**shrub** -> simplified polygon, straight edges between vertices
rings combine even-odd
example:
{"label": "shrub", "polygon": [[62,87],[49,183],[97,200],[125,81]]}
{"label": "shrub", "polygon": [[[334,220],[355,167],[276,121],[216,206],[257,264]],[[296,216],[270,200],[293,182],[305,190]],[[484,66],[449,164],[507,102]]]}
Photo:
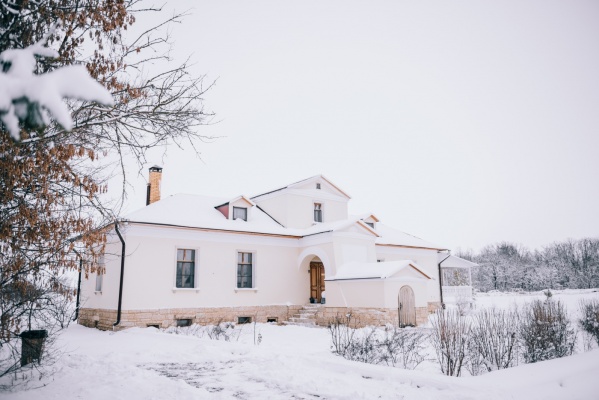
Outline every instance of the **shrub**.
{"label": "shrub", "polygon": [[380,362],[406,369],[414,369],[425,359],[424,354],[426,347],[425,343],[429,336],[428,332],[418,329],[402,328],[386,326],[382,337],[377,343],[379,348],[380,358]]}
{"label": "shrub", "polygon": [[204,326],[196,324],[185,327],[170,327],[165,329],[164,332],[173,334],[177,334],[202,338],[206,336],[212,340],[225,340],[223,341],[239,340],[241,333],[241,329],[237,329],[235,323],[231,322],[224,322],[220,321],[214,325],[206,325]]}
{"label": "shrub", "polygon": [[408,369],[413,369],[424,360],[423,354],[426,348],[424,343],[428,336],[423,330],[401,328],[388,326],[382,331],[375,328],[367,328],[357,329],[359,323],[350,313],[343,316],[337,316],[330,321],[328,328],[331,335],[333,352],[349,360],[358,361],[366,363],[377,364],[383,363]]}
{"label": "shrub", "polygon": [[578,322],[581,328],[588,334],[594,338],[599,346],[599,299],[591,299],[589,300],[581,300],[579,304],[579,308],[581,313],[581,317]]}
{"label": "shrub", "polygon": [[520,338],[523,350],[523,355],[525,362],[530,363],[571,355],[573,352],[576,340],[576,334],[569,321],[564,305],[559,301],[555,301],[549,298],[544,301],[536,300],[524,308],[521,318],[520,329]]}
{"label": "shrub", "polygon": [[349,313],[345,315],[337,315],[329,321],[328,328],[330,334],[331,334],[333,354],[334,353],[345,357],[345,355],[352,343],[356,332],[355,326],[356,326],[355,320],[353,320],[352,314]]}
{"label": "shrub", "polygon": [[457,311],[453,310],[438,310],[431,320],[433,328],[433,332],[431,336],[436,355],[443,373],[450,376],[460,376],[462,367],[465,359],[470,331],[470,324],[465,318],[461,317]]}
{"label": "shrub", "polygon": [[517,336],[518,330],[518,315],[517,311],[508,311],[493,308],[481,310],[472,317],[471,333],[468,345],[468,368],[472,375],[479,375],[480,373],[507,368],[517,365],[519,344]]}

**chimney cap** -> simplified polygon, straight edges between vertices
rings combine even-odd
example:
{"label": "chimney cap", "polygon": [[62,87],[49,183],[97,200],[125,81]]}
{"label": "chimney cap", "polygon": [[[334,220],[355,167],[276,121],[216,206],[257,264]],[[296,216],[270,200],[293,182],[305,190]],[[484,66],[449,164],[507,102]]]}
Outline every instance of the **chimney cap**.
{"label": "chimney cap", "polygon": [[161,172],[163,168],[157,165],[155,165],[149,168],[150,173],[151,172]]}

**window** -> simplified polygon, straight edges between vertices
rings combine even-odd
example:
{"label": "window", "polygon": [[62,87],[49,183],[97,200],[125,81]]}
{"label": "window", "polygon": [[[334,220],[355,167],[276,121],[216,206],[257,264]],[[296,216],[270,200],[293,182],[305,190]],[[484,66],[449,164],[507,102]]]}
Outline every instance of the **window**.
{"label": "window", "polygon": [[247,324],[252,322],[252,321],[251,317],[245,316],[240,316],[242,317],[238,317],[238,324]]}
{"label": "window", "polygon": [[176,326],[179,327],[187,327],[192,325],[192,319],[177,319],[176,322]]}
{"label": "window", "polygon": [[95,287],[95,291],[97,292],[101,292],[102,291],[103,275],[100,271],[96,275]]}
{"label": "window", "polygon": [[253,288],[253,254],[246,252],[238,252],[237,280],[237,288]]}
{"label": "window", "polygon": [[239,207],[233,207],[233,220],[238,219],[242,219],[245,221],[247,221],[247,208]]}
{"label": "window", "polygon": [[267,323],[278,323],[278,317],[267,317]]}
{"label": "window", "polygon": [[98,261],[98,269],[96,274],[95,289],[96,292],[102,292],[103,280],[103,275],[105,271],[105,265],[104,254],[103,254],[99,256]]}
{"label": "window", "polygon": [[195,284],[195,250],[187,249],[177,249],[176,286],[178,288],[194,288]]}
{"label": "window", "polygon": [[321,184],[320,183],[316,183],[316,189],[321,189]]}
{"label": "window", "polygon": [[365,224],[369,226],[373,229],[374,229],[374,222],[365,222]]}
{"label": "window", "polygon": [[322,205],[319,203],[314,203],[314,221],[317,222],[322,222],[323,220],[322,209]]}

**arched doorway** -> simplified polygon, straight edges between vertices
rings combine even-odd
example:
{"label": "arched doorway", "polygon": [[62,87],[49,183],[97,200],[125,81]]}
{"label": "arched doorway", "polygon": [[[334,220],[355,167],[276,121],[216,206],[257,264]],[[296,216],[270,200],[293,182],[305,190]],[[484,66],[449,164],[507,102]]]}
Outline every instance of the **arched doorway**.
{"label": "arched doorway", "polygon": [[325,290],[325,274],[324,265],[319,258],[315,257],[310,263],[310,297],[311,301],[318,303],[322,303],[322,294]]}
{"label": "arched doorway", "polygon": [[398,307],[399,327],[414,326],[416,325],[415,298],[413,290],[410,286],[406,285],[401,287],[399,292],[398,299]]}

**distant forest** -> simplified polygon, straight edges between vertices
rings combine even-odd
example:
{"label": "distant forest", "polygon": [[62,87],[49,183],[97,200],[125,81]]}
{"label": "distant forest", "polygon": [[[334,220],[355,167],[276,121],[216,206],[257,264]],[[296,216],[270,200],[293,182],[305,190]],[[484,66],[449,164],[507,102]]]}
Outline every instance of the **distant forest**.
{"label": "distant forest", "polygon": [[546,289],[558,289],[599,288],[599,238],[585,238],[585,239],[557,242],[538,250],[531,251],[523,246],[507,242],[503,242],[485,247],[478,253],[460,250],[453,253],[457,256],[476,263],[480,265],[472,268],[472,286],[482,292],[491,290],[508,291],[520,290],[531,291]]}

